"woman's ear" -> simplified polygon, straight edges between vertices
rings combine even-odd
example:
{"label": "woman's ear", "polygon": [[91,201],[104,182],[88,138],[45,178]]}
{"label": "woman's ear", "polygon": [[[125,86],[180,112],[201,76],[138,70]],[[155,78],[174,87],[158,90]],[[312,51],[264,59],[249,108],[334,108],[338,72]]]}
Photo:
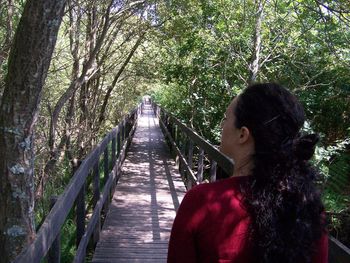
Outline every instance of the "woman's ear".
{"label": "woman's ear", "polygon": [[243,143],[247,142],[250,138],[251,137],[250,132],[248,128],[244,126],[243,125],[240,129],[240,132],[239,143],[243,144]]}

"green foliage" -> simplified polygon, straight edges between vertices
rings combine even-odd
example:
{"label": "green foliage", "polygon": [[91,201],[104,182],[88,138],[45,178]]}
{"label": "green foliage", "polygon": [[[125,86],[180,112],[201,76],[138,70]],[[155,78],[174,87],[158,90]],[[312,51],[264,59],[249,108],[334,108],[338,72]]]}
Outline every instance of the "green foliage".
{"label": "green foliage", "polygon": [[[321,135],[322,145],[317,150],[314,161],[324,176],[324,192],[323,197],[327,211],[342,211],[349,206],[349,178],[350,92],[350,78],[348,72],[350,61],[350,50],[349,46],[350,32],[349,13],[350,7],[347,1],[324,1],[301,0],[297,1],[285,1],[265,2],[261,32],[262,45],[260,51],[259,68],[257,81],[277,81],[295,92],[305,107],[308,129]],[[154,41],[161,47],[159,53],[163,59],[161,66],[157,66],[159,79],[154,87],[153,96],[156,102],[215,144],[219,143],[220,133],[220,121],[232,96],[238,94],[248,83],[250,63],[254,54],[254,37],[256,26],[256,4],[252,1],[178,1],[169,3],[160,10],[159,15],[164,18],[172,16],[159,30],[161,32]]]}
{"label": "green foliage", "polygon": [[[209,127],[217,134],[218,123],[215,118],[220,119],[218,115],[223,113],[230,98],[246,86],[249,73],[249,65],[254,47],[252,42],[255,26],[254,14],[257,6],[251,1],[217,1],[205,2],[187,1],[186,3],[177,1],[166,6],[159,16],[171,14],[171,20],[161,28],[160,42],[163,48],[159,51],[163,58],[163,63],[160,69],[162,77],[156,91],[159,102],[211,140],[217,141],[217,136],[209,132],[201,132]],[[345,15],[341,18],[338,12],[332,11],[332,3],[317,4],[312,0],[265,3],[262,30],[262,43],[258,81],[278,81],[296,92],[305,106],[308,118],[314,130],[322,134],[327,145],[332,145],[337,140],[344,140],[349,134],[349,116],[350,112],[349,87],[350,79],[347,73],[350,57],[349,41],[350,31]],[[338,7],[341,10],[348,7],[343,1]],[[211,117],[212,111],[216,113]]]}
{"label": "green foliage", "polygon": [[[71,162],[67,155],[80,159],[112,128],[118,123],[125,114],[139,102],[141,97],[150,91],[154,100],[214,144],[219,144],[221,131],[220,122],[231,99],[247,86],[250,73],[250,66],[254,53],[254,37],[256,22],[257,1],[233,0],[210,1],[178,0],[159,2],[132,9],[134,13],[113,17],[115,10],[111,14],[115,23],[108,30],[106,39],[94,60],[91,72],[97,72],[83,89],[78,89],[73,97],[73,114],[68,117],[70,102],[66,102],[61,113],[56,130],[57,136],[55,146],[59,146],[60,140],[69,133],[70,141],[62,149],[55,168],[45,183],[44,196],[36,205],[36,220],[38,225],[49,211],[49,200],[52,195],[60,195],[71,178]],[[262,45],[260,51],[259,68],[257,81],[276,81],[288,87],[296,93],[305,106],[309,130],[321,134],[322,144],[317,150],[314,161],[324,175],[324,200],[327,210],[340,212],[349,206],[349,189],[350,79],[349,72],[350,60],[350,29],[349,4],[347,0],[331,1],[298,0],[294,1],[265,1],[261,32]],[[97,34],[102,32],[103,16],[107,2],[103,1],[96,6],[91,2],[79,1],[70,3],[75,17],[71,22],[68,11],[62,24],[42,97],[41,109],[36,131],[36,182],[40,181],[45,166],[50,158],[48,143],[51,113],[58,100],[74,80],[72,47],[77,39],[79,74],[89,55],[89,47],[94,42],[89,31],[94,6],[96,13]],[[96,128],[103,100],[117,72],[141,33],[147,31],[142,43],[118,80],[107,105],[104,121]],[[62,229],[63,248],[63,262],[71,262],[74,254],[74,222],[72,213]],[[7,10],[0,5],[0,51],[5,50],[3,45],[7,36],[13,37],[6,27]],[[25,1],[14,1],[15,12],[11,19],[15,28]],[[7,69],[6,58],[0,65],[0,91]],[[151,18],[141,15],[146,9]],[[70,35],[75,28],[79,29],[76,34]],[[81,21],[77,23],[79,13]],[[101,162],[100,169],[103,175]]]}
{"label": "green foliage", "polygon": [[347,139],[343,141],[339,141],[336,145],[332,146],[324,147],[317,147],[315,155],[315,164],[321,171],[324,176],[324,185],[323,198],[327,211],[340,212],[347,211],[350,203],[349,192],[350,194],[350,154],[349,152],[350,140]]}

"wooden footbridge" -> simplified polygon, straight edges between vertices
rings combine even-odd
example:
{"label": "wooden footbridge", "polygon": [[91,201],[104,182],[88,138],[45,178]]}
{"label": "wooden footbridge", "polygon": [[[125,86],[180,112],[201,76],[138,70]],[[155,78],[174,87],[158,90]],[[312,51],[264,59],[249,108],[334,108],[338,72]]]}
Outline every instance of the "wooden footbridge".
{"label": "wooden footbridge", "polygon": [[[233,172],[233,164],[214,147],[171,115],[156,105],[141,105],[130,113],[103,140],[86,158],[75,173],[65,191],[56,199],[50,212],[41,226],[34,242],[23,251],[14,262],[36,263],[41,262],[60,262],[60,234],[62,226],[71,212],[75,212],[76,228],[76,254],[73,262],[116,263],[131,262],[166,262],[168,243],[173,220],[186,190],[204,180],[213,181]],[[350,263],[350,250],[330,236],[330,263]]]}
{"label": "wooden footbridge", "polygon": [[167,248],[171,227],[177,210],[186,190],[165,143],[156,118],[150,108],[144,110],[144,114],[139,118],[137,129],[122,168],[122,175],[118,183],[101,235],[94,254],[92,262],[166,262]]}

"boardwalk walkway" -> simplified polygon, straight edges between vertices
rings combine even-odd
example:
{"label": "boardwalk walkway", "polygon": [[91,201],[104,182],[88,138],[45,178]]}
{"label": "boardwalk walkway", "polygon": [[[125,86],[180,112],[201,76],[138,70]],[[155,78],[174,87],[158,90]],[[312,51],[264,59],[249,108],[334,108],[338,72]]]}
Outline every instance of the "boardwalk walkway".
{"label": "boardwalk walkway", "polygon": [[168,242],[171,228],[176,212],[186,190],[165,143],[163,135],[159,127],[157,119],[150,108],[146,108],[143,115],[139,119],[135,134],[122,169],[122,174],[115,191],[111,205],[103,227],[100,240],[97,245],[92,262],[117,263],[130,262],[166,262]]}

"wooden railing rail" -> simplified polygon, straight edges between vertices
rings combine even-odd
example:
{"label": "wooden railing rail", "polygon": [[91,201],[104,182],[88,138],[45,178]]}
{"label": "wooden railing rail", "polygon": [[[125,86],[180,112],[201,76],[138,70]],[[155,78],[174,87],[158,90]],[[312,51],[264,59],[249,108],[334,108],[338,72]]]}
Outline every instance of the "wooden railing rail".
{"label": "wooden railing rail", "polygon": [[[107,208],[116,184],[120,175],[120,169],[125,157],[127,149],[130,143],[135,130],[140,109],[140,105],[129,113],[102,141],[84,160],[74,174],[68,185],[63,192],[54,203],[52,208],[37,233],[35,240],[12,262],[17,263],[38,263],[44,258],[53,244],[48,257],[49,262],[59,262],[60,255],[59,248],[59,237],[61,228],[65,221],[74,204],[76,204],[77,236],[77,251],[73,262],[84,262],[88,244],[92,236],[94,244],[98,241],[101,227],[101,214],[102,210]],[[86,193],[86,183],[90,170],[93,170],[93,202],[94,206],[92,214],[85,230],[86,220],[86,207],[85,203]],[[100,179],[99,170],[100,156],[103,156],[104,162],[104,186],[101,194],[100,192]],[[109,172],[109,154],[111,156],[112,170]],[[111,142],[111,153],[108,146]]]}
{"label": "wooden railing rail", "polygon": [[[234,165],[231,159],[223,154],[215,147],[181,122],[171,114],[167,112],[156,104],[153,102],[153,108],[155,113],[159,119],[160,126],[169,142],[169,146],[175,153],[179,162],[179,169],[180,173],[185,179],[187,189],[190,189],[192,186],[202,182],[204,178],[204,170],[208,171],[207,178],[208,176],[208,181],[213,181],[223,176],[218,176],[217,169],[220,168],[227,175],[233,174],[233,169]],[[204,162],[206,158],[208,161]],[[205,168],[205,163],[207,164]]]}
{"label": "wooden railing rail", "polygon": [[331,236],[329,236],[329,263],[349,263],[350,261],[350,249],[343,244],[338,240],[335,238]]}
{"label": "wooden railing rail", "polygon": [[[154,111],[159,119],[160,126],[168,140],[170,148],[174,151],[180,161],[179,166],[179,171],[184,178],[187,189],[189,189],[203,180],[203,163],[204,153],[208,154],[210,161],[210,181],[216,181],[216,164],[222,168],[227,175],[233,174],[233,162],[223,154],[218,151],[219,150],[201,137],[195,132],[186,126],[175,117],[156,104],[152,103]],[[329,236],[329,263],[350,263],[350,249],[347,247],[334,237]],[[197,159],[197,174],[193,170],[193,151],[195,143],[199,149]]]}

